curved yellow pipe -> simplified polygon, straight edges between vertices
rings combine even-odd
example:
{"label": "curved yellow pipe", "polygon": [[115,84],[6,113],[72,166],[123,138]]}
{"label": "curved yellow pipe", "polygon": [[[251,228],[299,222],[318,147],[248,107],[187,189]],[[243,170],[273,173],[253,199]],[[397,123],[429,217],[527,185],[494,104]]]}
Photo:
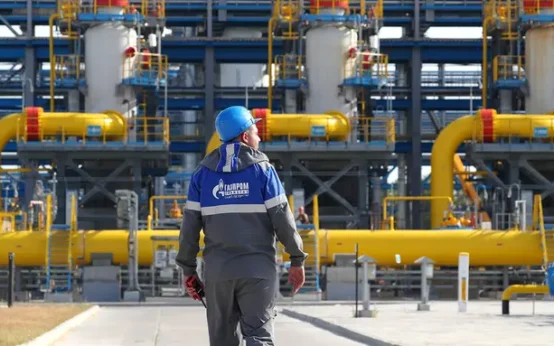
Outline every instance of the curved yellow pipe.
{"label": "curved yellow pipe", "polygon": [[[345,230],[320,230],[318,237],[320,264],[332,264],[335,260],[335,255],[354,253],[355,244],[359,244],[359,251],[376,259],[379,265],[397,265],[395,255],[400,254],[402,264],[411,264],[420,257],[426,256],[434,260],[437,265],[457,266],[458,254],[463,251],[471,254],[471,266],[514,265],[540,265],[542,262],[539,232],[469,231],[443,231],[413,230],[395,232],[362,230],[349,231]],[[128,255],[127,248],[128,232],[120,230],[108,231],[79,231],[74,234],[72,255],[78,265],[90,264],[91,253],[112,253],[114,264],[126,264]],[[0,233],[0,254],[16,253],[16,266],[24,267],[45,265],[46,232],[23,232]],[[177,247],[177,241],[157,241],[154,245],[151,236],[174,237],[178,240],[179,230],[138,231],[138,256],[140,265],[152,265],[154,246]],[[0,266],[6,266],[7,256],[0,256]]]}
{"label": "curved yellow pipe", "polygon": [[502,301],[510,300],[512,295],[517,293],[526,294],[536,293],[539,294],[545,294],[549,293],[549,289],[547,285],[539,285],[531,284],[529,285],[512,285],[508,287],[503,291],[502,296]]}
{"label": "curved yellow pipe", "polygon": [[[498,114],[492,109],[481,109],[473,116],[465,116],[456,120],[441,131],[433,146],[431,158],[431,168],[432,172],[431,181],[431,196],[453,196],[453,158],[457,149],[464,141],[472,139],[478,142],[487,141],[494,141],[500,137],[510,137],[533,138],[535,128],[546,128],[545,138],[554,138],[554,115],[534,115]],[[433,200],[431,204],[431,228],[439,228],[443,213],[447,208],[447,202],[440,200]]]}
{"label": "curved yellow pipe", "polygon": [[[476,201],[481,208],[482,203],[475,188],[473,183],[468,180],[468,176],[466,174],[465,167],[462,160],[458,154],[454,154],[453,159],[454,172],[458,174],[458,178],[460,181],[462,188],[464,192],[469,198],[472,204]],[[483,221],[489,222],[490,218],[487,212],[482,212]]]}
{"label": "curved yellow pipe", "polygon": [[549,294],[550,290],[549,291],[549,286],[545,285],[539,285],[532,284],[528,285],[512,285],[508,287],[503,291],[502,298],[502,315],[510,315],[510,300],[512,295],[517,293],[528,294],[534,293],[537,294]]}
{"label": "curved yellow pipe", "polygon": [[[254,118],[262,118],[263,120],[258,123],[258,127],[262,141],[270,141],[275,137],[300,138],[306,138],[315,137],[312,133],[313,126],[324,127],[325,139],[333,141],[346,141],[351,131],[351,126],[349,118],[340,112],[334,111],[330,111],[324,114],[272,114],[270,109],[255,109],[252,111]],[[216,131],[208,143],[206,153],[209,153],[217,148],[222,144]]]}

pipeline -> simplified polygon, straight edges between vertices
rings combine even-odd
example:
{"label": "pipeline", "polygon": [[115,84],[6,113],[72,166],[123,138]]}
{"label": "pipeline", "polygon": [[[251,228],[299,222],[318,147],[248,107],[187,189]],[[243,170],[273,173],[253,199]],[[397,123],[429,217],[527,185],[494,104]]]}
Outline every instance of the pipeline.
{"label": "pipeline", "polygon": [[[400,255],[401,264],[409,265],[422,256],[432,259],[437,265],[448,266],[457,266],[459,253],[464,252],[470,253],[472,266],[542,265],[540,232],[494,231],[465,230],[447,231],[412,230],[395,231],[347,230],[318,230],[318,250],[321,264],[334,264],[336,255],[354,252],[355,245],[359,244],[359,253],[373,257],[380,266],[397,266],[396,254]],[[72,245],[72,256],[78,265],[91,265],[91,253],[112,253],[114,265],[126,264],[128,259],[128,231],[120,230],[108,230],[106,231],[78,231],[73,234]],[[19,231],[15,232],[0,233],[0,254],[16,253],[17,266],[24,267],[45,266],[47,236],[46,232]],[[161,246],[178,248],[177,240],[152,240],[152,236],[179,239],[179,230],[138,231],[138,263],[146,267],[152,264],[155,247]],[[0,266],[7,266],[7,256],[0,256]],[[203,234],[200,242],[203,247]]]}
{"label": "pipeline", "polygon": [[[547,132],[545,138],[554,138],[554,116],[548,115],[533,115],[497,114],[495,110],[489,109],[481,109],[474,115],[470,115],[459,118],[443,129],[437,138],[433,146],[431,158],[431,171],[438,173],[431,176],[431,196],[453,196],[453,158],[457,149],[464,141],[472,139],[479,142],[493,142],[500,137],[518,136],[524,138],[533,138],[535,128],[546,128]],[[431,228],[440,228],[443,213],[448,207],[447,202],[443,200],[433,200],[431,204]]]}
{"label": "pipeline", "polygon": [[88,126],[95,126],[101,129],[100,137],[110,140],[124,138],[126,131],[126,122],[122,115],[114,111],[107,111],[104,113],[95,114],[89,113],[66,113],[44,112],[43,108],[37,107],[29,107],[24,109],[24,113],[16,113],[8,115],[0,119],[0,148],[3,149],[8,142],[14,138],[25,141],[40,141],[46,136],[62,135],[66,137],[72,136],[81,137],[86,136]]}
{"label": "pipeline", "polygon": [[[351,131],[351,127],[350,120],[343,113],[331,111],[325,114],[272,114],[270,109],[253,109],[252,114],[254,118],[262,118],[257,124],[261,141],[270,141],[274,138],[278,137],[297,138],[308,138],[313,137],[312,130],[313,126],[323,127],[325,135],[323,138],[329,141],[346,141]],[[210,153],[221,145],[221,141],[216,131],[208,143],[206,153]]]}
{"label": "pipeline", "polygon": [[517,293],[526,294],[547,294],[550,292],[548,286],[544,285],[536,285],[533,284],[529,285],[511,285],[505,289],[502,295],[502,315],[510,315],[510,300],[512,295]]}
{"label": "pipeline", "polygon": [[[462,186],[464,192],[473,205],[477,200],[479,210],[482,207],[483,203],[480,199],[478,194],[474,187],[473,183],[465,175],[466,171],[462,160],[458,154],[455,154],[453,157],[454,172],[458,174],[458,178]],[[491,221],[489,216],[487,212],[479,212],[485,222]]]}

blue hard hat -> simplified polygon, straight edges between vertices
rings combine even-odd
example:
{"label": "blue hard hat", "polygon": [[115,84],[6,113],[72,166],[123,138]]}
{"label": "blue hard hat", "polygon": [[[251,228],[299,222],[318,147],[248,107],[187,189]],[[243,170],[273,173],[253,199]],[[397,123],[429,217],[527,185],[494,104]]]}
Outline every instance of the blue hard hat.
{"label": "blue hard hat", "polygon": [[221,141],[226,142],[235,138],[247,130],[254,124],[262,119],[254,119],[249,110],[241,106],[233,106],[225,109],[219,113],[215,121],[216,129]]}

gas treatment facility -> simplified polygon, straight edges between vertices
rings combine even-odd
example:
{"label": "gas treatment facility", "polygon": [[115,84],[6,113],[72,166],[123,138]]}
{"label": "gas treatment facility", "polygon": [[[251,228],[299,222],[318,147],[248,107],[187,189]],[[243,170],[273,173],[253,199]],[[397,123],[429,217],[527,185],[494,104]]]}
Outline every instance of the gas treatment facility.
{"label": "gas treatment facility", "polygon": [[15,254],[15,289],[18,300],[111,302],[185,296],[181,273],[175,264],[180,226],[190,177],[202,158],[221,143],[214,128],[215,115],[226,106],[245,105],[259,121],[260,149],[267,154],[279,173],[295,215],[310,220],[297,223],[308,256],[305,287],[293,298],[287,280],[288,257],[283,253],[277,258],[282,270],[281,294],[284,299],[323,301],[361,301],[359,315],[373,315],[371,305],[380,299],[416,299],[419,310],[428,310],[433,300],[458,300],[460,312],[473,300],[492,299],[495,313],[509,314],[510,299],[554,295],[554,93],[554,2],[539,0],[272,0],[0,0],[0,16],[4,34],[0,41],[0,144],[2,148],[0,256],[0,291],[6,291],[9,253]]}

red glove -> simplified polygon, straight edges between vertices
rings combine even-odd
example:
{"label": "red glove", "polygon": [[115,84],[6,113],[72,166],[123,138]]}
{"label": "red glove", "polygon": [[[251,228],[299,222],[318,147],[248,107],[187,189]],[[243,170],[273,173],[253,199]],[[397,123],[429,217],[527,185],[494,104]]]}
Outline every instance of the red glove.
{"label": "red glove", "polygon": [[188,295],[194,300],[201,300],[205,296],[204,287],[203,283],[200,280],[196,275],[192,275],[194,276],[185,276],[184,278],[184,282]]}

